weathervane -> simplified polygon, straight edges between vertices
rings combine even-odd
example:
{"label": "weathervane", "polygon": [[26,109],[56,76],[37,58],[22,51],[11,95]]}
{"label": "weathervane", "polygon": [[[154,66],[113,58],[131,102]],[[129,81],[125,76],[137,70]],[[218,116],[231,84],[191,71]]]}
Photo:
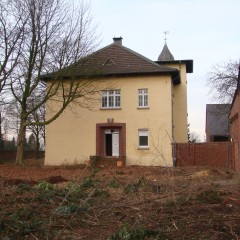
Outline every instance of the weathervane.
{"label": "weathervane", "polygon": [[169,31],[165,31],[164,33],[165,37],[164,39],[166,44],[167,37],[167,34],[169,34]]}

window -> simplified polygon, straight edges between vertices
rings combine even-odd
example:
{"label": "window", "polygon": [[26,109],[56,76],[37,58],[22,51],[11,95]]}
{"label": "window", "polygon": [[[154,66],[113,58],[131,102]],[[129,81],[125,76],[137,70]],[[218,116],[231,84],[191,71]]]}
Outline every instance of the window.
{"label": "window", "polygon": [[141,109],[141,107],[145,108],[143,107],[148,107],[148,89],[139,89],[138,92],[138,105]]}
{"label": "window", "polygon": [[140,129],[138,130],[139,144],[139,148],[148,148],[148,129]]}
{"label": "window", "polygon": [[104,90],[106,91],[102,91],[102,108],[120,108],[120,102],[121,98],[120,94],[120,90]]}

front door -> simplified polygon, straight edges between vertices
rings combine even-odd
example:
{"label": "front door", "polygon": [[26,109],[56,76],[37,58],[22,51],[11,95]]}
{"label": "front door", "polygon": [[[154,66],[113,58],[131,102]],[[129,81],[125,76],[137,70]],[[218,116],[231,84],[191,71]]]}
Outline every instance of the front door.
{"label": "front door", "polygon": [[119,155],[119,132],[113,132],[112,135],[112,156],[114,156],[118,157]]}
{"label": "front door", "polygon": [[105,155],[108,156],[115,156],[115,157],[119,156],[119,132],[118,130],[108,129],[106,130],[105,131]]}

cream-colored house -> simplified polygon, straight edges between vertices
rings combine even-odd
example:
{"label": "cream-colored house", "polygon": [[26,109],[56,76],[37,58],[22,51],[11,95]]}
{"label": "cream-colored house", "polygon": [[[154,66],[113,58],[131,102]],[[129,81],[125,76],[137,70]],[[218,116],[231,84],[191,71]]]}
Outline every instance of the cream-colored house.
{"label": "cream-colored house", "polygon": [[116,165],[117,160],[123,160],[126,165],[143,165],[174,166],[174,143],[184,143],[188,141],[187,130],[187,73],[193,73],[193,60],[175,60],[167,47],[166,42],[157,62],[152,61],[122,45],[122,38],[114,38],[114,42],[108,46],[94,53],[87,57],[89,69],[91,68],[100,70],[98,75],[99,81],[95,81],[103,90],[97,93],[99,101],[95,103],[91,110],[75,106],[74,112],[69,109],[65,110],[59,118],[47,126],[45,164],[52,165],[83,163],[92,156],[98,156],[94,158],[102,164],[111,164]]}

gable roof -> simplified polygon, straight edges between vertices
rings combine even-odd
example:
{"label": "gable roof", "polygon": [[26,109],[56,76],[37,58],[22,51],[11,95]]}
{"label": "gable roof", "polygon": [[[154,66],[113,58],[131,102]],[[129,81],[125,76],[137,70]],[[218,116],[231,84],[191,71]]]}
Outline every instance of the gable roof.
{"label": "gable roof", "polygon": [[[115,42],[107,46],[80,60],[74,64],[58,72],[57,75],[62,78],[66,78],[74,76],[78,77],[91,76],[105,76],[128,75],[133,75],[154,74],[156,75],[169,74],[175,77],[179,75],[179,71],[176,69],[160,65],[136,52],[119,44]],[[51,74],[44,77],[46,78],[51,78]]]}

